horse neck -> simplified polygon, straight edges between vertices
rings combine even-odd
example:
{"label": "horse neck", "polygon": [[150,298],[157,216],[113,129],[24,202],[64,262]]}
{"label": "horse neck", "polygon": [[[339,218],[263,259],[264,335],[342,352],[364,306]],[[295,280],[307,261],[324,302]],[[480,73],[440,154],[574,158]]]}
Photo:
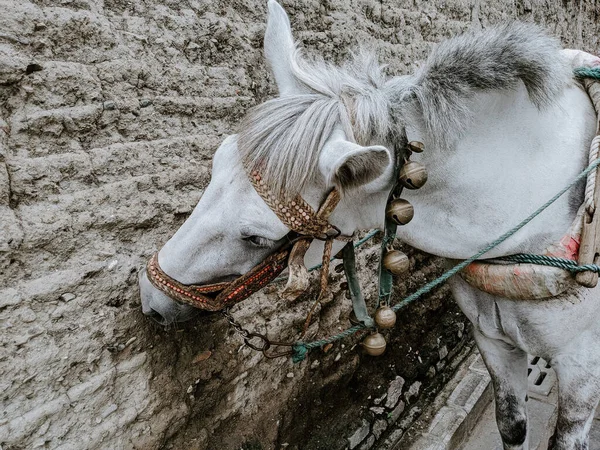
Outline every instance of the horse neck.
{"label": "horse neck", "polygon": [[[509,92],[483,93],[473,100],[474,119],[466,134],[458,139],[452,149],[433,149],[423,125],[418,123],[408,134],[409,140],[423,140],[426,146],[425,152],[412,158],[428,167],[430,181],[419,191],[404,191],[403,197],[409,200],[415,208],[415,217],[411,223],[399,229],[400,239],[427,252],[450,258],[466,258],[522,220],[544,203],[578,174],[584,168],[590,141],[595,131],[595,116],[588,97],[580,88],[574,86],[566,89],[555,105],[540,112],[529,100],[524,88]],[[528,225],[486,256],[490,257],[517,252],[538,252],[565,233],[582,199],[581,189],[565,195]]]}

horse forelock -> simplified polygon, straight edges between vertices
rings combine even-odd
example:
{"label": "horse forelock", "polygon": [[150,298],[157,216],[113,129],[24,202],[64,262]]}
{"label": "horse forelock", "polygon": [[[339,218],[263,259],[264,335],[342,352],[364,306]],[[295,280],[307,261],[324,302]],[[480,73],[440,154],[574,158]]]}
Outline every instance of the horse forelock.
{"label": "horse forelock", "polygon": [[318,159],[324,144],[336,127],[342,127],[349,139],[364,145],[389,135],[391,124],[389,105],[382,89],[387,80],[376,60],[366,52],[360,52],[342,67],[335,67],[321,61],[306,61],[298,52],[294,55],[292,68],[294,75],[303,88],[302,92],[271,99],[251,109],[240,126],[238,145],[241,157],[248,171],[258,169],[273,192],[291,195],[301,192],[309,183],[314,182],[318,171]]}

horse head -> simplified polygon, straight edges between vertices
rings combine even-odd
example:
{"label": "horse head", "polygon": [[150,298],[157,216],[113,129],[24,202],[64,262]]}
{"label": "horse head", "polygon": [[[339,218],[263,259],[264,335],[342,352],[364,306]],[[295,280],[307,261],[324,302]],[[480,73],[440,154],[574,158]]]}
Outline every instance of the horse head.
{"label": "horse head", "polygon": [[[370,57],[356,57],[344,67],[335,67],[319,61],[307,61],[295,46],[288,18],[281,5],[271,0],[264,42],[264,52],[277,84],[279,96],[253,108],[242,122],[239,133],[225,139],[214,155],[211,181],[191,215],[156,256],[162,274],[184,285],[211,285],[228,282],[238,278],[289,243],[290,227],[257,190],[250,177],[260,172],[262,182],[275,197],[301,198],[316,211],[333,187],[342,195],[328,222],[346,236],[357,230],[382,225],[386,200],[393,178],[394,156],[389,138],[391,125],[388,102],[384,93],[387,82],[376,62]],[[197,311],[193,306],[174,301],[150,282],[147,272],[141,272],[139,281],[143,312],[163,324],[187,320]],[[307,263],[318,255],[318,241],[307,254]]]}

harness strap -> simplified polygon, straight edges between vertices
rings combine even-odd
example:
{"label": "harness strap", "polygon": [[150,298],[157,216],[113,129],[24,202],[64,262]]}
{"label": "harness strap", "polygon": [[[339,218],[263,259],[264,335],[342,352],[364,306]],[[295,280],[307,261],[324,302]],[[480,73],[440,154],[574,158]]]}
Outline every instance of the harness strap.
{"label": "harness strap", "polygon": [[[275,195],[266,184],[257,170],[254,170],[249,176],[250,181],[256,191],[263,200],[277,216],[283,224],[299,234],[325,240],[330,237],[337,237],[341,234],[339,229],[329,223],[327,219],[322,214],[318,214],[300,195],[296,195],[291,199]],[[324,202],[328,202],[328,197]],[[337,200],[339,203],[339,196]]]}
{"label": "harness strap", "polygon": [[353,310],[357,320],[363,325],[368,328],[372,328],[375,324],[367,309],[364,297],[361,290],[357,274],[355,259],[355,245],[351,242],[345,245],[342,251],[343,259],[343,267],[348,285],[348,289],[353,306]]}

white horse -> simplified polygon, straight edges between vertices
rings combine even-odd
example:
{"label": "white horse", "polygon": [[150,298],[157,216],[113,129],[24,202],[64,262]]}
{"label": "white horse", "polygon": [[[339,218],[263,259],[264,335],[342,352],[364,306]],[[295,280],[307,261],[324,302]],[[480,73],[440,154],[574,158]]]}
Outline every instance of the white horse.
{"label": "white horse", "polygon": [[[315,209],[333,185],[344,194],[329,221],[348,236],[356,230],[382,227],[387,198],[394,181],[394,144],[407,138],[425,143],[425,152],[413,158],[429,168],[429,181],[422,189],[402,194],[415,206],[415,220],[399,229],[401,239],[416,248],[454,260],[466,259],[533,211],[585,168],[589,144],[594,135],[596,118],[588,96],[572,79],[572,53],[561,52],[556,42],[532,25],[514,24],[455,38],[439,45],[419,71],[413,75],[387,78],[373,60],[356,58],[342,68],[307,60],[296,51],[287,14],[274,0],[270,0],[264,50],[281,95],[253,109],[241,126],[240,135],[227,137],[215,154],[211,181],[191,216],[159,252],[159,262],[165,272],[182,283],[202,284],[231,279],[245,273],[280,246],[288,231],[252,187],[240,160],[265,163],[265,180],[288,194],[300,193]],[[588,449],[588,435],[600,394],[600,300],[599,289],[574,288],[559,297],[539,301],[516,301],[485,294],[455,276],[451,285],[457,302],[474,326],[476,341],[491,375],[495,389],[497,422],[505,449],[527,449],[527,353],[550,360],[559,380],[559,416],[550,449]],[[581,187],[563,198],[487,256],[492,257],[523,252],[538,253],[565,233],[584,197]],[[192,317],[194,309],[174,302],[151,285],[144,273],[139,279],[144,313],[166,324]],[[306,260],[319,258],[318,243],[312,246]]]}

